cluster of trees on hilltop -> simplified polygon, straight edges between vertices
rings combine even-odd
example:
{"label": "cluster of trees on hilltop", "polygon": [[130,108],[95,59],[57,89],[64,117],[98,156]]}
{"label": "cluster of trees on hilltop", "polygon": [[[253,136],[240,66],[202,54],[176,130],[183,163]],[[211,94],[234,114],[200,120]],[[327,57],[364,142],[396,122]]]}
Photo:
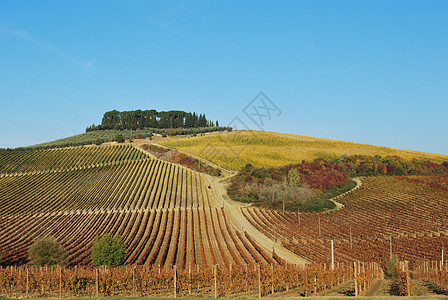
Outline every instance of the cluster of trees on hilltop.
{"label": "cluster of trees on hilltop", "polygon": [[218,121],[214,122],[206,119],[205,114],[199,114],[182,111],[163,111],[159,112],[155,110],[145,110],[125,111],[121,112],[114,110],[105,113],[102,120],[102,122],[99,126],[94,124],[86,129],[86,131],[103,130],[114,129],[118,130],[129,129],[133,130],[147,128],[192,128],[219,127]]}

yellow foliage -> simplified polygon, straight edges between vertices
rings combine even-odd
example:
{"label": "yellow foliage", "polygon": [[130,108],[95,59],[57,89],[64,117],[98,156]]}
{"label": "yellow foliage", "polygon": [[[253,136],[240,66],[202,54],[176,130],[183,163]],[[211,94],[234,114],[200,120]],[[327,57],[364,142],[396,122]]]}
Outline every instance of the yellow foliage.
{"label": "yellow foliage", "polygon": [[273,167],[305,161],[311,161],[318,158],[329,160],[341,157],[343,155],[372,155],[389,156],[396,155],[406,159],[427,159],[437,162],[448,160],[448,156],[376,146],[364,144],[312,137],[282,133],[255,131],[236,131],[215,133],[194,137],[186,137],[164,140],[160,144],[202,157],[225,168],[236,170],[249,163],[255,166]]}

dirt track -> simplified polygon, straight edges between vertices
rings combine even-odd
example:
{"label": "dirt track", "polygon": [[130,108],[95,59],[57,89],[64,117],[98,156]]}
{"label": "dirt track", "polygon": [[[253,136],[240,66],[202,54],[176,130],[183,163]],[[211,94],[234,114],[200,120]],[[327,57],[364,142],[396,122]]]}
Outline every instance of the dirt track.
{"label": "dirt track", "polygon": [[266,236],[254,227],[244,216],[240,208],[248,206],[249,205],[231,200],[227,195],[226,189],[223,183],[219,182],[223,180],[218,178],[202,174],[210,183],[212,190],[215,194],[216,204],[222,208],[223,204],[226,215],[236,230],[245,231],[268,253],[272,253],[273,249],[275,250],[276,254],[289,263],[294,264],[303,264],[308,263],[308,261],[285,248],[279,243],[277,243]]}

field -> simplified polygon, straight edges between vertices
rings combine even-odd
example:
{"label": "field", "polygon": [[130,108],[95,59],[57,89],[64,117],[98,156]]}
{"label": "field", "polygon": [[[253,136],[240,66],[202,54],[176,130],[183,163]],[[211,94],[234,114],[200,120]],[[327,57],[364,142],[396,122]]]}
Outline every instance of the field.
{"label": "field", "polygon": [[447,187],[448,179],[444,177],[382,177],[361,178],[362,184],[358,189],[336,199],[345,206],[337,211],[321,213],[301,213],[281,212],[255,208],[249,208],[242,210],[250,222],[272,239],[277,239],[294,252],[315,262],[331,262],[331,240],[334,240],[335,260],[339,262],[362,261],[373,261],[381,263],[384,267],[391,251],[399,256],[399,260],[408,260],[413,266],[417,261],[430,260],[441,260],[443,246],[448,244],[448,191]]}
{"label": "field", "polygon": [[290,294],[298,296],[317,295],[337,285],[352,282],[355,276],[358,280],[360,289],[369,287],[375,280],[382,277],[383,273],[377,264],[362,264],[355,274],[352,265],[339,264],[332,269],[322,264],[315,264],[306,266],[290,265],[234,265],[194,266],[183,269],[175,267],[163,267],[131,266],[115,268],[101,268],[97,269],[90,267],[66,268],[41,268],[25,267],[0,269],[0,294],[4,294],[10,297],[87,297],[111,296],[118,297],[139,297],[156,296],[169,298],[186,297],[233,297],[237,296],[256,297]]}
{"label": "field", "polygon": [[343,155],[375,155],[386,156],[397,155],[405,159],[430,159],[436,162],[448,160],[448,156],[389,148],[341,141],[280,133],[253,131],[237,131],[211,134],[203,136],[177,138],[161,141],[160,144],[177,149],[199,156],[225,168],[235,170],[239,169],[248,163],[260,167],[273,167],[302,162],[302,160],[311,161],[318,158],[329,160],[341,157]]}
{"label": "field", "polygon": [[[197,172],[179,164],[155,158],[136,144],[74,147],[53,149],[0,150],[0,250],[2,257],[0,269],[0,294],[14,296],[26,295],[36,297],[115,295],[120,296],[152,295],[167,296],[194,296],[279,295],[320,295],[343,281],[346,293],[355,294],[353,261],[375,262],[358,265],[357,292],[367,296],[383,274],[378,265],[384,268],[392,252],[416,270],[418,289],[422,289],[425,281],[447,287],[446,274],[435,262],[429,265],[423,261],[440,261],[443,247],[448,245],[448,178],[440,176],[391,176],[363,177],[356,179],[358,187],[336,198],[339,209],[317,213],[279,211],[261,208],[229,200],[225,184],[233,174],[216,177]],[[234,133],[216,133],[198,137],[167,139],[164,144],[174,143],[182,151],[205,157],[229,168],[239,168],[246,161],[264,166],[276,166],[308,159],[337,157],[344,154],[399,155],[404,158],[443,160],[445,156],[320,139],[262,132],[238,132]],[[97,270],[91,266],[90,252],[93,239],[106,233],[122,235],[127,250],[124,268]],[[68,252],[68,268],[33,268],[28,265],[27,252],[34,240],[42,236],[54,236]],[[401,293],[406,292],[406,275],[402,269],[398,281],[392,281]],[[334,244],[335,271],[331,270],[331,240]],[[204,146],[210,142],[216,142],[216,146]],[[246,281],[237,280],[246,275]]]}
{"label": "field", "polygon": [[239,232],[228,217],[206,176],[175,164],[151,158],[142,151],[131,146],[93,147],[52,150],[37,150],[5,151],[0,158],[3,173],[0,179],[0,211],[1,215],[0,234],[0,244],[3,265],[22,264],[27,261],[27,250],[36,237],[50,235],[55,237],[69,252],[69,265],[87,265],[91,263],[90,256],[91,244],[95,236],[107,233],[121,234],[127,246],[126,264],[182,266],[190,265],[277,263],[272,254],[263,250],[247,232]]}

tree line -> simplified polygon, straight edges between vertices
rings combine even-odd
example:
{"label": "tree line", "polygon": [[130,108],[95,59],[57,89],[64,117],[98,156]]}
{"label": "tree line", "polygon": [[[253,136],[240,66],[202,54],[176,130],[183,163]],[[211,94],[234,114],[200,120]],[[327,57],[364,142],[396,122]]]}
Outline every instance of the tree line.
{"label": "tree line", "polygon": [[398,156],[345,155],[331,161],[320,158],[310,162],[304,162],[271,168],[258,167],[248,164],[244,167],[231,179],[231,183],[228,189],[228,194],[233,200],[250,203],[273,209],[281,209],[284,203],[286,210],[297,211],[322,211],[333,207],[333,202],[328,200],[349,190],[356,185],[350,178],[362,176],[407,176],[411,175],[428,176],[448,176],[448,160],[441,163],[415,159],[406,160]]}
{"label": "tree line", "polygon": [[160,128],[164,129],[171,128],[194,128],[215,127],[219,127],[219,121],[214,122],[207,119],[205,114],[199,114],[182,111],[163,111],[159,112],[155,110],[145,110],[125,111],[121,112],[113,109],[112,111],[106,112],[103,116],[101,124],[97,125],[94,124],[86,129],[86,132],[90,131],[101,130],[114,129],[118,130],[129,129],[133,130],[147,128]]}

